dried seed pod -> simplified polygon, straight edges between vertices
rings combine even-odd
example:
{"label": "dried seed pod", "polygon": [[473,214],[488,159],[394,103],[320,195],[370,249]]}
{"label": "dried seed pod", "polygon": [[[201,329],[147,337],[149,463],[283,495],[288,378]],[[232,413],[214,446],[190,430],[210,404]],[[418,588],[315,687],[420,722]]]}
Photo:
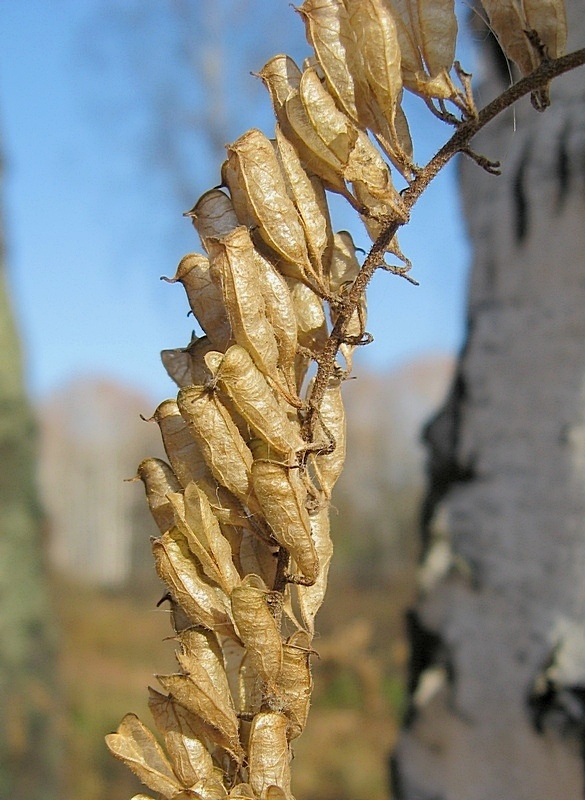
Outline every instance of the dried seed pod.
{"label": "dried seed pod", "polygon": [[147,787],[167,798],[175,797],[183,787],[175,775],[165,754],[153,735],[134,714],[127,714],[123,719],[116,732],[106,736],[106,744],[114,756],[125,763]]}
{"label": "dried seed pod", "polygon": [[258,575],[247,575],[239,586],[234,589],[231,596],[232,613],[241,639],[245,645],[250,663],[267,686],[274,686],[282,669],[282,645],[277,625],[269,609],[267,587]]}
{"label": "dried seed pod", "polygon": [[193,335],[190,344],[185,348],[178,348],[161,351],[161,359],[167,372],[179,388],[194,384],[204,384],[211,377],[204,361],[204,355],[208,352],[215,349],[212,343],[207,336],[199,337]]}
{"label": "dried seed pod", "polygon": [[400,51],[395,22],[387,6],[380,0],[347,0],[350,23],[355,35],[357,50],[361,55],[363,68],[368,84],[391,129],[393,130],[397,104],[400,99],[402,88],[402,81],[400,63]]}
{"label": "dried seed pod", "polygon": [[[267,318],[265,303],[262,294],[257,290],[260,283],[258,264],[254,256],[254,247],[246,228],[239,227],[221,239],[210,238],[209,243],[211,258],[211,273],[216,284],[221,290],[233,332],[234,340],[248,351],[259,369],[267,375],[276,375],[279,357],[278,345],[274,331]],[[224,353],[226,348],[220,348]]]}
{"label": "dried seed pod", "polygon": [[270,60],[259,74],[270,92],[276,116],[283,133],[295,148],[305,169],[320,177],[327,188],[344,196],[351,203],[355,205],[355,201],[345,184],[342,174],[340,161],[325,146],[313,128],[301,100],[298,89],[300,84],[301,72],[293,61],[286,56],[279,55]]}
{"label": "dried seed pod", "polygon": [[202,386],[190,386],[180,390],[177,400],[178,407],[200,449],[207,464],[215,478],[246,505],[253,514],[259,510],[252,491],[250,470],[252,461],[252,456],[229,413],[216,394]]}
{"label": "dried seed pod", "polygon": [[282,714],[274,712],[264,712],[256,715],[253,721],[250,735],[249,756],[249,782],[256,796],[264,798],[269,787],[275,786],[280,788],[284,793],[287,800],[291,800],[290,785],[290,753],[287,738],[288,719]]}
{"label": "dried seed pod", "polygon": [[192,209],[185,215],[190,217],[194,226],[199,234],[203,247],[208,250],[207,239],[211,237],[219,238],[230,232],[240,224],[231,199],[220,188],[214,188],[203,194]]}
{"label": "dried seed pod", "polygon": [[232,800],[257,800],[257,799],[250,785],[242,783],[235,786],[229,793],[228,797]]}
{"label": "dried seed pod", "polygon": [[157,675],[157,679],[164,690],[171,694],[173,698],[202,722],[204,728],[213,742],[224,748],[237,760],[241,760],[243,754],[239,740],[239,727],[237,717],[227,698],[221,695],[203,668],[199,668],[193,663],[194,671],[193,675],[174,674],[170,675]]}
{"label": "dried seed pod", "polygon": [[154,458],[146,458],[139,464],[137,471],[137,477],[143,482],[150,511],[161,533],[165,532],[173,526],[174,520],[172,508],[167,498],[168,492],[177,492],[180,488],[180,484],[170,466],[160,459]]}
{"label": "dried seed pod", "polygon": [[539,65],[541,57],[537,49],[525,33],[531,30],[536,31],[541,42],[546,47],[548,56],[554,58],[563,54],[566,42],[567,27],[564,3],[560,0],[525,0],[521,3],[510,0],[482,0],[482,4],[489,18],[490,26],[494,31],[505,54],[517,64],[523,75],[527,75]]}
{"label": "dried seed pod", "polygon": [[260,282],[259,287],[265,303],[265,313],[268,321],[272,327],[277,344],[278,352],[278,365],[284,377],[290,393],[294,395],[296,391],[294,379],[294,367],[297,345],[297,325],[295,312],[290,292],[285,280],[259,252],[255,250],[254,257],[257,263]]}
{"label": "dried seed pod", "polygon": [[183,488],[193,481],[208,480],[211,476],[209,469],[196,442],[190,432],[188,424],[181,415],[177,403],[174,399],[168,399],[159,404],[152,418],[158,425],[160,430],[164,448],[174,472]]}
{"label": "dried seed pod", "polygon": [[206,576],[220,586],[228,596],[234,587],[240,583],[240,578],[233,562],[230,544],[223,535],[220,525],[204,492],[194,483],[189,483],[183,494],[169,494],[168,499],[173,509],[176,526],[185,537],[191,551],[198,559]]}
{"label": "dried seed pod", "polygon": [[277,687],[278,702],[282,704],[282,709],[289,720],[288,740],[298,737],[303,731],[307,721],[313,684],[310,667],[311,641],[309,634],[305,631],[301,630],[291,635],[283,645],[283,664]]}
{"label": "dried seed pod", "polygon": [[255,536],[247,531],[245,531],[242,537],[242,541],[240,551],[240,559],[244,576],[245,574],[257,574],[262,578],[267,586],[273,586],[275,580],[277,565],[277,560],[275,556],[275,547],[269,547]]}
{"label": "dried seed pod", "polygon": [[284,135],[278,123],[276,129],[276,140],[277,152],[282,170],[285,176],[289,194],[299,215],[304,231],[310,257],[321,282],[328,263],[328,257],[332,242],[332,231],[327,202],[322,181],[316,176],[307,174],[294,147]]}
{"label": "dried seed pod", "polygon": [[417,94],[427,98],[449,99],[458,95],[457,90],[450,78],[448,73],[453,64],[457,31],[457,22],[455,17],[453,0],[386,0],[394,19],[401,55],[402,78],[405,87]]}
{"label": "dried seed pod", "polygon": [[330,524],[328,508],[324,507],[315,514],[310,516],[311,533],[319,561],[320,569],[315,583],[311,586],[295,586],[299,606],[304,624],[310,635],[314,636],[314,618],[323,601],[327,585],[328,571],[333,551],[333,545],[330,535]]}
{"label": "dried seed pod", "polygon": [[364,127],[369,126],[370,120],[364,102],[370,91],[362,73],[361,56],[355,42],[355,32],[351,26],[346,4],[341,0],[306,0],[297,10],[303,18],[305,25],[307,38],[315,52],[317,60],[324,74],[329,90],[340,108],[355,121],[361,123]]}
{"label": "dried seed pod", "polygon": [[335,446],[332,452],[313,456],[312,461],[319,484],[327,499],[331,499],[331,492],[343,469],[346,453],[346,427],[345,412],[341,392],[341,378],[334,377],[329,380],[319,410],[319,421],[327,437],[332,440]]}
{"label": "dried seed pod", "polygon": [[314,271],[309,258],[302,225],[297,212],[287,193],[285,182],[270,140],[259,130],[253,128],[227,147],[229,169],[225,176],[232,196],[241,197],[247,208],[247,224],[257,225],[259,233],[264,242],[299,275],[304,277],[313,275]]}
{"label": "dried seed pod", "polygon": [[186,539],[178,530],[174,529],[151,541],[157,574],[166,583],[173,598],[181,607],[194,624],[218,631],[227,636],[237,638],[230,616],[228,599],[223,591],[206,580],[200,567],[190,552]]}
{"label": "dried seed pod", "polygon": [[316,353],[320,352],[326,343],[329,334],[322,300],[311,288],[300,282],[292,279],[286,279],[290,291],[297,320],[298,340],[300,345]]}
{"label": "dried seed pod", "polygon": [[[330,274],[330,284],[332,293],[342,298],[345,292],[349,290],[360,270],[360,266],[356,256],[356,252],[352,237],[348,232],[342,231],[335,234],[334,239],[334,247],[331,261]],[[363,335],[366,319],[366,298],[365,293],[361,298],[359,308],[354,311],[345,331],[346,336],[359,338]],[[351,372],[354,346],[348,343],[342,343],[339,348],[346,361],[347,373]],[[339,315],[338,311],[332,305],[331,310],[331,320],[334,325]]]}
{"label": "dried seed pod", "polygon": [[292,469],[282,464],[264,459],[266,448],[261,445],[257,447],[258,454],[252,466],[252,475],[254,490],[263,512],[264,516],[276,539],[293,557],[300,572],[306,581],[314,582],[319,572],[319,561],[311,535],[309,516],[306,506],[307,489],[300,476],[298,469]]}
{"label": "dried seed pod", "polygon": [[200,781],[211,779],[214,774],[214,767],[211,755],[199,737],[201,733],[196,721],[188,711],[170,699],[150,688],[150,706],[157,729],[161,733],[175,773],[184,786],[191,786]]}
{"label": "dried seed pod", "polygon": [[280,404],[264,376],[256,366],[247,351],[238,345],[233,345],[226,352],[216,369],[216,378],[220,387],[232,401],[237,410],[259,436],[278,453],[286,454],[304,449],[305,444],[300,434],[300,427],[293,424]]}
{"label": "dried seed pod", "polygon": [[232,340],[231,330],[221,292],[211,278],[209,262],[205,256],[198,254],[188,254],[180,261],[176,274],[172,279],[164,278],[169,283],[181,282],[185,288],[191,310],[201,326],[216,349],[225,350]]}

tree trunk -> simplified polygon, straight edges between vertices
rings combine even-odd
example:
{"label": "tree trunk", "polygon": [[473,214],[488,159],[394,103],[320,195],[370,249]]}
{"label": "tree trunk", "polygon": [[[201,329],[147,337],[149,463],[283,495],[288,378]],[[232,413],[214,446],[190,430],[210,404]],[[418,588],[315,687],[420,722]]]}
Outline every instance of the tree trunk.
{"label": "tree trunk", "polygon": [[0,236],[0,415],[0,595],[2,606],[0,621],[0,797],[15,800],[52,800],[57,797],[55,719],[58,707],[52,687],[55,665],[50,637],[50,613],[41,539],[41,517],[35,482],[35,432],[31,411],[26,399],[22,377],[20,347],[5,282],[2,241]]}
{"label": "tree trunk", "polygon": [[[540,116],[527,103],[516,110],[516,132],[511,116],[495,121],[474,144],[477,151],[503,160],[503,177],[494,179],[467,162],[462,169],[463,201],[476,251],[468,304],[468,333],[448,402],[425,432],[430,449],[430,484],[423,516],[424,552],[420,572],[420,597],[408,620],[411,641],[410,706],[392,764],[394,796],[406,800],[573,800],[584,797],[585,671],[585,87],[583,69],[560,79],[552,88],[553,108]],[[580,0],[569,7],[570,50],[585,42],[585,18]],[[493,91],[498,80],[494,54],[484,77]]]}

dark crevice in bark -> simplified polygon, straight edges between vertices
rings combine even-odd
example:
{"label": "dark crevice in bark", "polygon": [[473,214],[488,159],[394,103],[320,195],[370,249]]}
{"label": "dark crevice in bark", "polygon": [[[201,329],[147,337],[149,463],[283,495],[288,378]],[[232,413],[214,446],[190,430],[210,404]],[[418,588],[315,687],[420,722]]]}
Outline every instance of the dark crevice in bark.
{"label": "dark crevice in bark", "polygon": [[514,210],[514,217],[513,222],[516,241],[521,244],[527,237],[529,228],[528,205],[525,182],[525,177],[526,169],[531,160],[532,142],[527,140],[521,160],[513,180],[512,186]]}

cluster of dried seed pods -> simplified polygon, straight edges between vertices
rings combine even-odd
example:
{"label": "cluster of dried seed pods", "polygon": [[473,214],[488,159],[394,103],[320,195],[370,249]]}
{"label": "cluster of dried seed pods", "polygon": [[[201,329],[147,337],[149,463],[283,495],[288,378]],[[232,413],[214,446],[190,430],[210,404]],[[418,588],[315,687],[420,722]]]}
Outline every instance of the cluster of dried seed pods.
{"label": "cluster of dried seed pods", "polygon": [[[342,194],[359,213],[373,241],[394,219],[404,223],[409,214],[392,182],[391,171],[369,134],[407,182],[417,174],[407,122],[400,105],[404,87],[422,96],[438,115],[446,118],[445,101],[453,102],[465,119],[475,113],[470,91],[456,89],[451,77],[457,29],[452,0],[306,0],[299,9],[314,53],[301,70],[287,55],[273,57],[258,74],[269,90],[277,122],[274,140],[253,129],[228,146],[220,186],[205,193],[189,213],[205,253],[184,256],[171,282],[181,282],[203,335],[182,348],[162,352],[163,364],[179,388],[178,397],[161,403],[151,419],[158,424],[168,461],[146,458],[137,470],[161,536],[152,541],[156,570],[167,587],[177,644],[177,673],[157,676],[162,692],[151,689],[150,707],[165,749],[137,717],[129,713],[106,743],[157,796],[170,800],[235,798],[290,800],[291,742],[304,731],[312,688],[310,664],[316,615],[324,597],[332,546],[329,530],[329,503],[345,457],[345,418],[341,394],[342,383],[351,370],[353,350],[365,339],[366,301],[348,306],[346,298],[361,270],[350,234],[332,231],[325,190]],[[342,336],[335,341],[342,360],[314,381],[309,375],[342,319]],[[540,42],[556,54],[559,44],[530,3],[523,1],[528,26],[539,30]],[[483,1],[497,31],[506,2]],[[395,237],[387,249],[402,258]]]}

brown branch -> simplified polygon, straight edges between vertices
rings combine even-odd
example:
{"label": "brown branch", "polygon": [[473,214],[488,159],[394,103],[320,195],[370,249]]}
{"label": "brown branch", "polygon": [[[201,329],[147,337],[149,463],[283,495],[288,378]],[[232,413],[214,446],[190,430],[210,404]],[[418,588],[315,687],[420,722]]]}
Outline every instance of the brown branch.
{"label": "brown branch", "polygon": [[[469,151],[469,141],[493,119],[524,96],[550,83],[554,78],[585,64],[585,47],[556,59],[546,60],[533,72],[510,87],[481,110],[476,117],[461,122],[456,132],[418,174],[406,190],[401,195],[407,210],[411,209],[434,178],[457,153]],[[344,309],[337,320],[319,358],[318,368],[311,396],[310,409],[305,422],[305,435],[312,440],[317,417],[317,411],[321,404],[329,379],[335,368],[335,360],[351,316],[358,305],[374,273],[382,264],[388,245],[404,221],[392,219],[372,247],[345,299]]]}

